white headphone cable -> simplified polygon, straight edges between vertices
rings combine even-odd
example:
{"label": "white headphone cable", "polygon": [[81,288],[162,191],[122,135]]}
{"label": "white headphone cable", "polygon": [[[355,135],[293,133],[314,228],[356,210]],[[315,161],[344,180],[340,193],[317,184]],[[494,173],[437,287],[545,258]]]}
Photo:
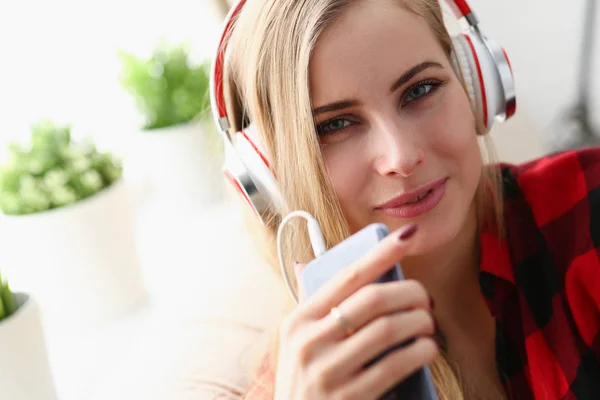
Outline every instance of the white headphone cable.
{"label": "white headphone cable", "polygon": [[307,224],[308,232],[311,244],[315,257],[318,257],[326,251],[326,245],[319,225],[316,219],[306,211],[298,210],[299,211],[294,211],[285,216],[278,228],[277,237],[277,250],[280,269],[284,279],[288,291],[297,303],[298,301],[298,296],[291,283],[287,269],[285,268],[281,241],[284,226],[292,219],[297,217],[301,217],[307,219]]}

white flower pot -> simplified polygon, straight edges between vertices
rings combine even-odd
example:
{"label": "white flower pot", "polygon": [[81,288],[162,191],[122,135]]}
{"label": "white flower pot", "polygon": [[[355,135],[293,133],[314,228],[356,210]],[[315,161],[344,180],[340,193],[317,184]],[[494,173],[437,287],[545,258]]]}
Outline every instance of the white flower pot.
{"label": "white flower pot", "polygon": [[20,216],[3,216],[0,222],[1,264],[13,287],[29,292],[39,301],[45,321],[54,325],[87,327],[103,323],[131,310],[145,300],[146,296],[136,251],[133,222],[133,213],[129,191],[124,181],[120,180],[96,195],[68,206],[36,214]]}
{"label": "white flower pot", "polygon": [[167,202],[171,205],[196,208],[221,202],[224,196],[223,155],[222,147],[217,132],[206,122],[195,122],[159,129],[139,132],[134,142],[134,146],[125,162],[126,170],[132,175],[142,178],[148,185],[149,192]]}
{"label": "white flower pot", "polygon": [[13,315],[0,322],[0,399],[21,400],[56,400],[57,398],[48,360],[38,304],[29,296],[18,292],[16,295],[19,308]]}

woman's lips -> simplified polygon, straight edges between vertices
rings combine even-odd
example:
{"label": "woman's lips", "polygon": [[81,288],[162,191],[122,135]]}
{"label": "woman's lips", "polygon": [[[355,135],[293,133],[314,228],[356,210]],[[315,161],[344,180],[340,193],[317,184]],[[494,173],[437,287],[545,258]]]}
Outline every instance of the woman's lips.
{"label": "woman's lips", "polygon": [[424,214],[430,211],[440,203],[445,193],[447,178],[442,178],[425,185],[413,191],[401,195],[377,207],[376,210],[380,211],[387,215],[404,218],[414,218]]}

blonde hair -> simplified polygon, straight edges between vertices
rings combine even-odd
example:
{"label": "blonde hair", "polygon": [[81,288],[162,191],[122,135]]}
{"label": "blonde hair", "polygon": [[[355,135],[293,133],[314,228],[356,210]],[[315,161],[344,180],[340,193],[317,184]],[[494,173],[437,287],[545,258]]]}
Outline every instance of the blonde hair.
{"label": "blonde hair", "polygon": [[[349,236],[350,231],[325,169],[313,120],[309,87],[309,64],[314,46],[321,33],[334,17],[351,4],[353,0],[248,0],[237,20],[229,43],[224,85],[227,95],[227,105],[233,129],[238,130],[251,120],[261,134],[261,139],[269,154],[286,206],[283,214],[296,209],[307,210],[319,221],[327,246],[334,246]],[[502,214],[501,193],[497,168],[484,168],[476,199],[481,222],[492,216],[497,226],[501,228]],[[452,40],[443,22],[442,10],[437,0],[393,0],[401,6],[425,19],[439,41],[449,60],[453,52]],[[463,390],[455,372],[444,356],[440,356],[431,365],[435,383],[441,399],[455,400],[464,398]],[[293,260],[306,261],[313,257],[303,224],[292,224],[284,234],[284,254],[290,255],[285,264],[292,265]],[[267,248],[267,255],[274,267],[274,239],[280,218],[278,214],[265,215],[266,224],[261,241]],[[488,163],[494,161],[493,147],[487,135],[480,135],[484,142],[481,147]],[[485,133],[482,116],[475,112],[476,132]],[[273,343],[270,358],[275,366],[277,344]],[[274,382],[260,382],[268,392],[272,392]]]}

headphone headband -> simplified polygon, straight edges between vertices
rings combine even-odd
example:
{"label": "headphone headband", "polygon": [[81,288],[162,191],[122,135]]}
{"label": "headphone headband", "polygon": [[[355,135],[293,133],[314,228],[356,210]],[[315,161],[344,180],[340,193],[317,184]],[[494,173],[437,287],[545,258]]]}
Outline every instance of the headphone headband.
{"label": "headphone headband", "polygon": [[469,25],[473,27],[477,27],[479,22],[475,14],[472,10],[467,0],[446,0],[446,2],[452,10],[457,19],[465,18]]}
{"label": "headphone headband", "polygon": [[221,35],[217,49],[217,53],[214,61],[212,67],[210,83],[211,99],[211,107],[213,111],[213,116],[221,132],[226,134],[228,140],[231,142],[229,131],[230,126],[227,114],[223,84],[223,77],[225,57],[225,53],[231,32],[233,28],[236,17],[242,9],[247,0],[240,0],[235,6],[230,9],[225,19],[224,27]]}

